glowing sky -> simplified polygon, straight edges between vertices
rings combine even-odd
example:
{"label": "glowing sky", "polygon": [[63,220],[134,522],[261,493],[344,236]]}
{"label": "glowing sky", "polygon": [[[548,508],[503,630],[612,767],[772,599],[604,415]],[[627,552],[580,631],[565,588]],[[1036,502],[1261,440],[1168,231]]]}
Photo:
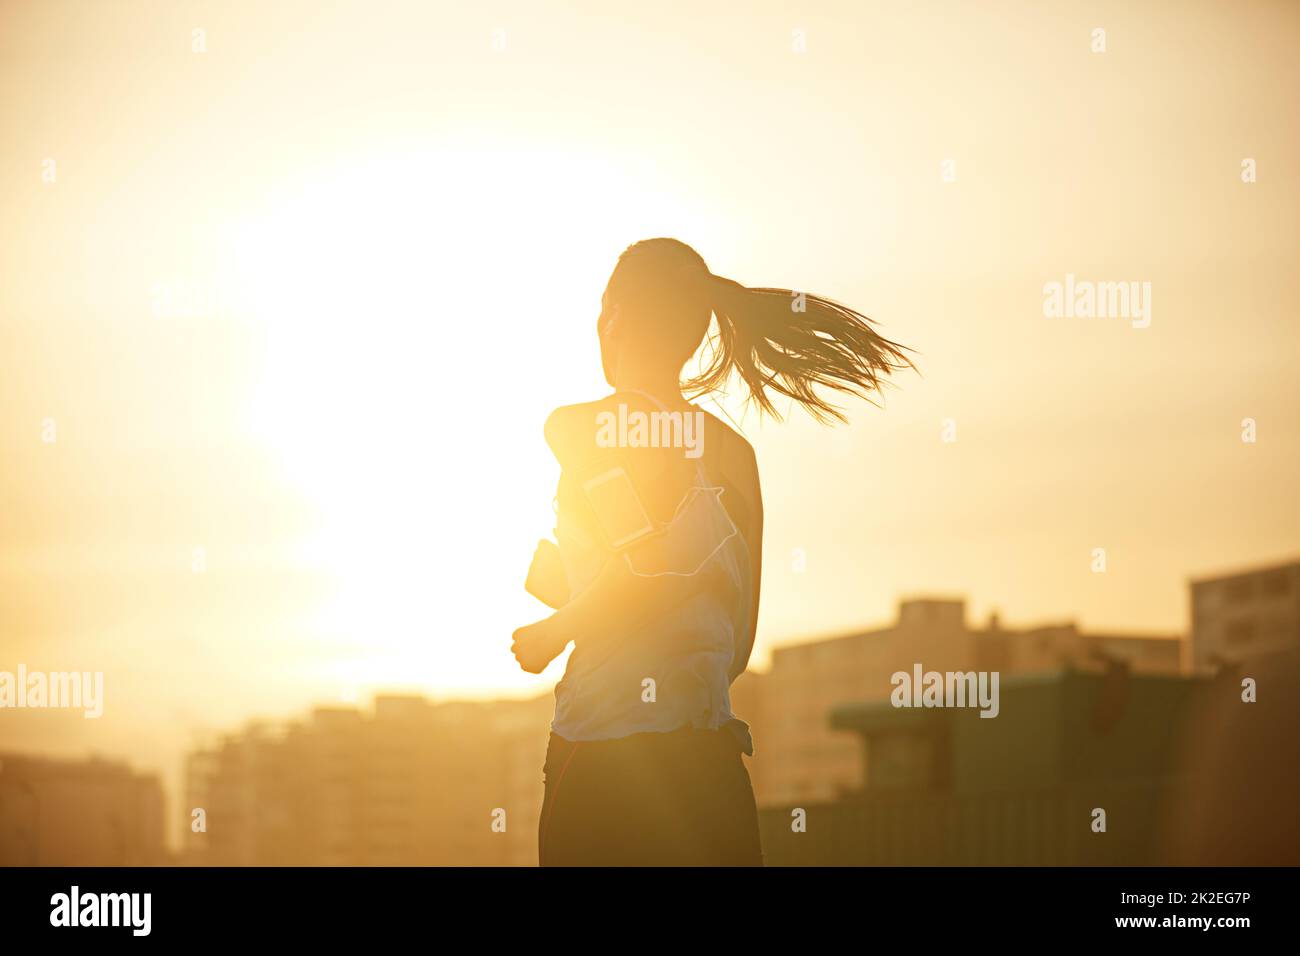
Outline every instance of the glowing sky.
{"label": "glowing sky", "polygon": [[[810,290],[852,303],[921,354],[882,411],[854,403],[850,428],[741,420],[759,455],[767,510],[765,589],[756,662],[776,643],[889,620],[902,594],[966,594],[973,621],[997,607],[1009,624],[1072,619],[1093,630],[1181,631],[1187,623],[1187,577],[1294,556],[1300,548],[1297,236],[1297,5],[1281,3],[1098,3],[1070,14],[1045,4],[878,3],[634,4],[466,5],[9,2],[0,14],[0,357],[0,668],[103,670],[106,700],[101,721],[44,712],[0,714],[0,747],[128,755],[170,773],[189,742],[248,718],[398,687],[441,696],[537,693],[558,675],[524,676],[509,657],[510,629],[541,614],[520,586],[536,538],[549,532],[556,469],[540,433],[551,407],[602,393],[594,329],[603,284],[620,249],[636,239],[669,234],[695,245],[716,272],[746,283]],[[1152,283],[1152,324],[1043,317],[1043,285],[1067,277]],[[1241,182],[1242,159],[1257,160],[1258,182]],[[1089,570],[1096,547],[1107,549],[1107,573]],[[1089,49],[1096,26],[1106,29],[1106,53]],[[1246,417],[1257,420],[1258,441],[1241,442]]]}

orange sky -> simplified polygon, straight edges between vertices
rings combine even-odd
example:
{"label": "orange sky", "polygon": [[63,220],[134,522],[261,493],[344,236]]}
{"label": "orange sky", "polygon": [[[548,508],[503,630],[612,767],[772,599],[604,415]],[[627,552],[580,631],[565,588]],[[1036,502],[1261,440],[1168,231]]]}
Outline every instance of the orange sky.
{"label": "orange sky", "polygon": [[[542,610],[519,586],[536,538],[548,533],[556,472],[540,433],[550,408],[601,393],[594,325],[604,281],[619,251],[635,239],[671,234],[696,246],[716,272],[753,285],[784,285],[846,300],[918,351],[922,376],[903,376],[883,411],[855,403],[848,429],[741,420],[758,451],[768,512],[759,662],[775,643],[888,620],[901,594],[966,594],[974,621],[996,608],[1010,625],[1073,618],[1089,629],[1179,631],[1187,624],[1186,578],[1293,556],[1300,550],[1297,223],[1300,218],[1296,44],[1300,7],[1287,3],[858,3],[700,5],[494,3],[434,11],[424,4],[223,3],[7,3],[0,10],[0,356],[0,668],[104,670],[105,716],[96,722],[49,712],[0,712],[0,747],[126,755],[171,773],[189,742],[245,719],[397,687],[439,695],[539,692],[558,675],[523,676],[508,653],[510,631]],[[1042,287],[1066,277],[1152,283],[1152,322],[1044,318]],[[1093,548],[1107,548],[1108,573],[1090,573]],[[1244,417],[1258,421],[1258,442],[1240,441]],[[1106,29],[1106,53],[1090,52],[1092,29]],[[1258,182],[1240,181],[1246,157],[1257,160]]]}

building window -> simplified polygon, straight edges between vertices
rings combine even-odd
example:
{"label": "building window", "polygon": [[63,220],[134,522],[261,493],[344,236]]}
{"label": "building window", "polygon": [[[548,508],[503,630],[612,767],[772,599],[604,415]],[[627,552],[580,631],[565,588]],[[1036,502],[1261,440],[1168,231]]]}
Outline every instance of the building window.
{"label": "building window", "polygon": [[1230,602],[1244,602],[1249,600],[1253,597],[1255,580],[1251,578],[1239,578],[1227,582],[1224,587],[1226,599]]}
{"label": "building window", "polygon": [[1255,636],[1255,622],[1251,620],[1232,621],[1224,627],[1225,642],[1230,645],[1238,645],[1252,642]]}
{"label": "building window", "polygon": [[1262,581],[1261,588],[1264,594],[1269,597],[1284,597],[1289,594],[1291,581],[1289,575],[1284,571],[1277,571],[1269,574]]}

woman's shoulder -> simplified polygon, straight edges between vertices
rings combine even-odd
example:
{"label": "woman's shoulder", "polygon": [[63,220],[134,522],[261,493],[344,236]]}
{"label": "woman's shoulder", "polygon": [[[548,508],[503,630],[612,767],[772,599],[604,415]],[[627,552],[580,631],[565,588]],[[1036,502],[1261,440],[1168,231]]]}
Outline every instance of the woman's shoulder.
{"label": "woman's shoulder", "polygon": [[574,404],[557,407],[548,415],[544,424],[544,435],[554,450],[557,442],[567,441],[579,426],[579,422],[591,420],[603,400]]}
{"label": "woman's shoulder", "polygon": [[703,412],[709,437],[717,436],[720,456],[724,463],[746,469],[756,468],[756,455],[750,442],[741,434],[721,419],[709,412]]}
{"label": "woman's shoulder", "polygon": [[636,424],[638,413],[643,413],[654,423],[656,415],[665,412],[679,417],[693,407],[685,404],[678,408],[667,408],[648,395],[635,391],[615,392],[593,401],[561,406],[550,413],[544,425],[544,435],[553,452],[563,459],[618,443],[629,423]]}
{"label": "woman's shoulder", "polygon": [[612,394],[596,400],[557,407],[549,414],[544,424],[544,436],[553,453],[563,462],[579,457],[588,457],[597,450],[597,438],[603,414],[616,411],[619,396]]}

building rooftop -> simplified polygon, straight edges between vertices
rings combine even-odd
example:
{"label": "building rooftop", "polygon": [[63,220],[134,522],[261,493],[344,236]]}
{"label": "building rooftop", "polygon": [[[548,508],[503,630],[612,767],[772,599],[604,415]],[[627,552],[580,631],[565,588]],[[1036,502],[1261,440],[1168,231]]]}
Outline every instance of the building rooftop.
{"label": "building rooftop", "polygon": [[1227,581],[1239,578],[1251,577],[1262,574],[1274,573],[1280,571],[1300,569],[1300,556],[1282,561],[1256,565],[1246,568],[1229,572],[1220,572],[1202,577],[1190,577],[1190,583],[1194,586],[1204,584]]}

